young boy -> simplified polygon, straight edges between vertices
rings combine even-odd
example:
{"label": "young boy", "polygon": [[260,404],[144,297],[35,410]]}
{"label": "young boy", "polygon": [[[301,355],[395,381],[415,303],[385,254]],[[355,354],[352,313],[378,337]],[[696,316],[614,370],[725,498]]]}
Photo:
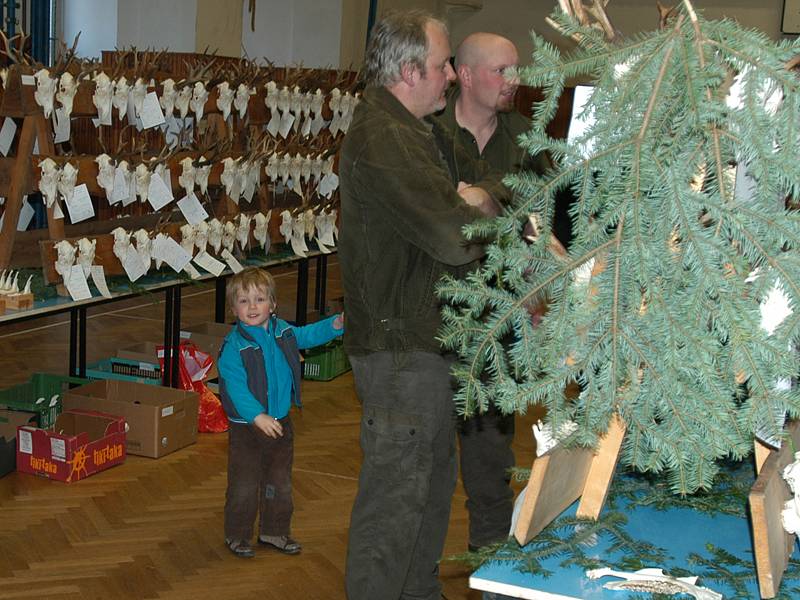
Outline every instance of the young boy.
{"label": "young boy", "polygon": [[294,327],[275,316],[275,282],[270,274],[258,268],[247,268],[230,278],[227,289],[227,302],[237,321],[222,346],[218,365],[221,399],[229,420],[228,481],[224,514],[224,528],[227,547],[238,557],[249,558],[255,555],[250,541],[256,516],[260,513],[258,542],[287,554],[298,554],[302,546],[290,537],[290,522],[293,510],[291,479],[293,455],[293,429],[289,414],[292,402],[300,407],[300,369],[299,350],[324,344],[343,333],[343,314],[307,326]]}

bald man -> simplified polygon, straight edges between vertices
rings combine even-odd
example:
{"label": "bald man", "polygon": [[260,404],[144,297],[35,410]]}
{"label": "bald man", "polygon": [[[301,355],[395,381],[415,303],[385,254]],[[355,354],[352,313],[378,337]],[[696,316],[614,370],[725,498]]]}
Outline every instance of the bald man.
{"label": "bald man", "polygon": [[[551,165],[544,154],[533,157],[517,145],[517,136],[530,130],[530,122],[513,108],[518,82],[507,77],[511,68],[518,65],[518,53],[514,44],[502,36],[482,32],[469,35],[457,49],[455,62],[458,87],[451,90],[445,110],[434,118],[451,133],[455,141],[470,157],[483,159],[495,170],[505,174],[522,169],[542,173]],[[468,498],[466,504],[469,514],[469,545],[471,549],[505,540],[508,536],[513,506],[513,492],[509,485],[508,469],[514,465],[514,456],[511,447],[514,435],[514,416],[502,414],[493,407],[487,412],[462,421],[459,430],[461,476]],[[458,180],[469,182],[477,177],[470,170],[472,165],[465,163],[455,165]]]}

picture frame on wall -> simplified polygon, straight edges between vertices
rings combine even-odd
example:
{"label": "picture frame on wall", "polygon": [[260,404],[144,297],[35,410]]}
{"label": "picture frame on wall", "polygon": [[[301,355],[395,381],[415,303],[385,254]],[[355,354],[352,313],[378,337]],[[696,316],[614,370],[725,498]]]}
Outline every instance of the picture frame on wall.
{"label": "picture frame on wall", "polygon": [[784,0],[781,27],[781,31],[786,34],[800,34],[800,0]]}

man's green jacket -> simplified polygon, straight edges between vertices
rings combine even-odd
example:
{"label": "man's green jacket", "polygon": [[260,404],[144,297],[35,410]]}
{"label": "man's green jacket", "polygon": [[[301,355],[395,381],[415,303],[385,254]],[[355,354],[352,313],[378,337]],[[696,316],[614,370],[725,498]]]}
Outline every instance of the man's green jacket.
{"label": "man's green jacket", "polygon": [[[434,288],[444,273],[462,276],[485,251],[481,245],[467,243],[461,228],[482,216],[478,210],[467,205],[456,191],[457,179],[449,167],[468,158],[453,153],[453,144],[442,128],[416,118],[386,88],[370,87],[357,107],[340,155],[341,229],[338,246],[345,294],[345,349],[350,354],[363,354],[383,350],[421,350],[439,352],[441,347],[435,337],[440,324],[439,304]],[[500,182],[500,174],[490,175],[485,165],[475,165],[476,183],[499,201],[509,193]]]}

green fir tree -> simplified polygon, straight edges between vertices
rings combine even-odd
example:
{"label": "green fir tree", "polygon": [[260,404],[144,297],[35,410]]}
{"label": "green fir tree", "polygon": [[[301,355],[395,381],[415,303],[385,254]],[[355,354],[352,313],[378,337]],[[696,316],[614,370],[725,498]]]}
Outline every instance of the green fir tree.
{"label": "green fir tree", "polygon": [[[520,141],[530,153],[548,152],[560,167],[541,177],[528,172],[507,178],[518,199],[500,218],[475,223],[466,230],[470,238],[491,240],[483,267],[463,280],[445,279],[438,290],[446,305],[441,341],[459,354],[457,404],[465,414],[484,410],[493,402],[506,412],[525,411],[530,404],[543,404],[554,431],[569,420],[579,425],[571,442],[591,447],[617,412],[627,426],[621,461],[641,471],[666,472],[673,491],[686,494],[712,485],[720,458],[740,458],[751,452],[754,434],[781,435],[782,415],[800,415],[800,396],[795,389],[776,390],[776,382],[794,377],[800,366],[794,348],[800,333],[800,212],[785,209],[786,197],[800,198],[800,80],[786,66],[800,50],[797,40],[776,43],[729,20],[707,21],[686,0],[661,30],[610,42],[600,28],[588,26],[558,10],[550,18],[562,33],[578,41],[578,48],[566,57],[535,33],[532,65],[519,69],[522,83],[543,89],[544,99],[534,107],[533,129]],[[595,87],[585,110],[595,118],[586,133],[571,142],[552,138],[545,132],[568,80],[591,78]],[[566,258],[552,253],[549,243],[555,193],[571,187],[577,199],[571,210],[574,238]],[[776,285],[795,309],[770,336],[761,326],[760,303]],[[749,198],[735,192],[736,165],[745,165],[756,186]],[[522,238],[529,214],[537,215],[540,234],[532,244]],[[546,300],[549,310],[535,328],[528,308]],[[565,385],[576,382],[582,387],[578,399],[564,396]],[[742,87],[741,106],[730,103],[732,84]]]}

